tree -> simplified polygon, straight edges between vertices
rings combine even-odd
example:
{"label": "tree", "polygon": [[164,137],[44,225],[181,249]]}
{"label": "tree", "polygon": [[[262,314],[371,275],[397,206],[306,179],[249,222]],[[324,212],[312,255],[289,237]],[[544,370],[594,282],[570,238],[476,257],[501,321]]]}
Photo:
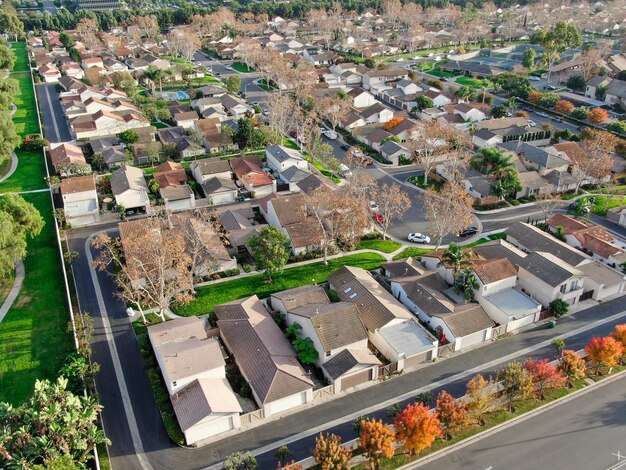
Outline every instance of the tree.
{"label": "tree", "polygon": [[5,9],[0,11],[0,31],[1,31],[15,38],[22,35],[24,29],[24,25],[20,19],[18,18],[16,14],[11,12]]}
{"label": "tree", "polygon": [[593,108],[588,115],[587,118],[588,121],[595,124],[600,124],[608,120],[609,116],[607,111],[601,108]]}
{"label": "tree", "polygon": [[238,94],[241,88],[241,79],[239,75],[237,74],[233,74],[228,77],[225,82],[226,88],[229,94]]}
{"label": "tree", "polygon": [[507,108],[503,105],[496,105],[498,106],[494,106],[491,110],[492,117],[497,119],[506,117],[508,114]]}
{"label": "tree", "polygon": [[247,117],[243,117],[238,120],[238,130],[234,137],[235,140],[239,146],[239,148],[243,150],[249,148],[259,148],[265,144],[264,135],[255,125],[255,121]]}
{"label": "tree", "polygon": [[273,275],[281,273],[288,260],[291,253],[291,240],[276,228],[272,226],[268,226],[260,231],[258,234],[250,238],[248,244],[252,252],[252,256],[258,270],[265,270],[267,282],[273,282]]}
{"label": "tree", "polygon": [[508,95],[526,99],[533,90],[529,80],[526,76],[521,75],[510,72],[506,72],[493,77],[493,82],[496,87],[502,88]]}
{"label": "tree", "polygon": [[432,416],[428,407],[421,404],[413,404],[409,403],[404,410],[395,416],[393,421],[396,432],[396,439],[403,443],[404,448],[409,455],[414,455],[431,446],[437,437],[441,435],[440,421],[436,416]]}
{"label": "tree", "polygon": [[618,143],[618,139],[612,134],[605,131],[589,130],[585,132],[583,141],[581,145],[582,152],[573,152],[570,158],[574,167],[571,175],[577,180],[576,193],[579,189],[583,182],[591,180],[599,180],[609,176],[614,163],[610,154],[614,151]]}
{"label": "tree", "polygon": [[437,399],[436,412],[442,428],[446,434],[446,439],[453,436],[451,434],[468,423],[468,417],[465,406],[463,403],[456,399],[446,391],[442,390],[439,394]]}
{"label": "tree", "polygon": [[445,250],[442,255],[442,259],[445,263],[453,266],[455,272],[464,267],[470,266],[472,264],[471,260],[470,262],[471,254],[470,250],[463,249],[454,242],[450,242],[448,249]]}
{"label": "tree", "polygon": [[613,331],[610,336],[620,343],[621,343],[624,348],[625,352],[626,350],[626,324],[618,324]]}
{"label": "tree", "polygon": [[585,347],[585,352],[587,353],[587,357],[596,364],[596,372],[599,372],[600,368],[605,367],[611,368],[619,363],[623,355],[624,351],[623,345],[611,336],[605,337],[595,337],[590,340]]}
{"label": "tree", "polygon": [[565,347],[565,341],[561,338],[555,338],[552,342],[551,344],[554,346],[557,351],[557,353],[559,356]]}
{"label": "tree", "polygon": [[571,381],[582,379],[586,376],[586,368],[585,361],[579,354],[572,350],[564,349],[561,353],[558,366],[559,370]]}
{"label": "tree", "polygon": [[237,451],[229,455],[225,460],[223,466],[223,470],[256,470],[258,466],[257,460],[254,455],[250,452],[241,452]]}
{"label": "tree", "polygon": [[154,96],[156,83],[158,82],[160,86],[160,91],[162,94],[162,80],[164,76],[164,71],[161,69],[151,65],[144,72],[144,76],[149,80],[151,85],[152,93]]}
{"label": "tree", "polygon": [[559,113],[568,115],[575,107],[570,101],[562,99],[556,102],[554,109]]}
{"label": "tree", "polygon": [[392,428],[384,423],[380,420],[371,419],[361,421],[360,433],[357,441],[360,448],[368,459],[372,470],[378,469],[382,458],[391,458],[395,452],[395,434]]}
{"label": "tree", "polygon": [[565,301],[561,299],[556,299],[550,303],[550,307],[555,317],[558,318],[564,315],[566,315],[569,309],[569,304]]}
{"label": "tree", "polygon": [[383,239],[386,239],[386,234],[391,221],[397,218],[401,218],[412,206],[412,201],[399,185],[387,185],[385,182],[376,192],[374,198],[377,202],[381,214],[383,215],[384,219],[380,224],[383,230]]}
{"label": "tree", "polygon": [[490,390],[487,390],[494,384],[486,379],[482,375],[478,374],[468,381],[466,385],[466,395],[469,399],[467,403],[466,408],[469,418],[473,421],[480,424],[484,424],[483,415],[489,408],[492,400]]}
{"label": "tree", "polygon": [[347,117],[350,111],[350,106],[348,101],[342,99],[338,96],[331,96],[327,95],[318,100],[315,108],[316,112],[320,119],[320,120],[329,122],[333,131],[336,131],[336,127]]}
{"label": "tree", "polygon": [[23,259],[26,255],[27,251],[27,238],[32,238],[39,235],[44,225],[43,219],[40,214],[34,206],[26,201],[19,195],[12,193],[8,193],[0,198],[0,278],[8,276],[14,270],[16,261]]}
{"label": "tree", "polygon": [[571,111],[570,114],[571,117],[576,119],[583,120],[587,119],[588,116],[590,112],[590,110],[586,108],[580,107],[578,107]]}
{"label": "tree", "polygon": [[[295,121],[302,118],[301,113],[294,110],[294,101],[289,95],[275,94],[270,94],[267,99],[268,108],[271,110],[268,119],[269,127],[279,134],[282,143],[283,137],[289,131],[290,123],[294,127],[298,127]],[[297,134],[299,138],[300,142],[307,140],[299,131]]]}
{"label": "tree", "polygon": [[511,413],[512,410],[512,405],[515,399],[520,398],[528,398],[533,393],[533,384],[531,375],[523,366],[520,362],[513,361],[498,371],[497,378],[502,384],[504,388],[503,392],[508,400],[508,408]]}
{"label": "tree", "polygon": [[421,111],[425,109],[431,108],[435,105],[432,99],[424,95],[421,95],[416,98],[416,108],[420,111]]}
{"label": "tree", "polygon": [[109,442],[97,424],[102,407],[94,397],[75,395],[67,389],[67,380],[60,376],[54,383],[36,380],[33,395],[23,404],[15,407],[7,403],[0,403],[0,421],[3,425],[0,429],[0,465],[4,468],[31,468],[35,464],[63,459],[79,464],[84,464],[93,456],[92,452],[95,446]]}
{"label": "tree", "polygon": [[586,87],[586,81],[582,74],[575,74],[570,77],[567,82],[567,87],[571,88],[571,89],[580,91],[584,91]]}
{"label": "tree", "polygon": [[446,154],[453,150],[457,143],[458,132],[452,126],[434,119],[432,120],[419,120],[407,133],[407,146],[409,154],[414,161],[424,172],[424,183],[427,184],[428,180],[428,175],[442,155]]}
{"label": "tree", "polygon": [[530,69],[534,68],[536,55],[536,50],[531,47],[529,47],[524,50],[522,61],[522,65],[527,68]]}
{"label": "tree", "polygon": [[141,221],[142,229],[139,233],[123,238],[112,238],[105,232],[98,233],[92,240],[92,245],[99,253],[94,264],[97,269],[104,271],[112,264],[116,269],[108,273],[115,279],[118,290],[117,295],[128,303],[136,305],[143,317],[142,306],[158,307],[160,316],[164,320],[165,310],[175,301],[181,304],[187,303],[191,298],[189,292],[191,288],[189,272],[191,263],[190,257],[186,249],[185,240],[181,233],[171,230],[166,214],[160,213]]}
{"label": "tree", "polygon": [[137,132],[134,131],[129,129],[122,132],[117,135],[119,139],[127,145],[131,145],[135,143],[139,140],[139,136]]}
{"label": "tree", "polygon": [[284,467],[286,462],[285,462],[287,458],[291,456],[292,454],[291,450],[289,449],[287,445],[282,445],[276,450],[274,455],[278,461],[278,465],[280,469],[281,468]]}
{"label": "tree", "polygon": [[8,47],[0,43],[0,70],[12,70],[14,66],[15,62],[15,55],[12,50]]}
{"label": "tree", "polygon": [[0,164],[1,164],[10,159],[12,154],[16,147],[20,144],[21,140],[20,136],[17,135],[15,126],[9,113],[8,112],[0,113]]}
{"label": "tree", "polygon": [[349,462],[352,456],[352,451],[342,446],[340,436],[333,434],[326,434],[326,436],[320,434],[316,439],[316,444],[313,453],[313,457],[322,470],[349,470],[350,466]]}
{"label": "tree", "polygon": [[430,231],[437,241],[436,249],[438,249],[444,239],[447,235],[460,232],[472,223],[473,219],[472,210],[473,200],[460,183],[454,182],[446,182],[443,187],[440,193],[429,191],[425,191],[423,197],[423,205],[425,212],[425,218],[428,224]]}
{"label": "tree", "polygon": [[528,371],[531,376],[535,391],[539,399],[545,399],[544,390],[563,387],[566,383],[567,377],[554,365],[549,363],[547,359],[543,359],[537,360],[529,359],[524,362],[524,368]]}
{"label": "tree", "polygon": [[622,121],[614,121],[606,126],[607,130],[618,133],[622,134],[626,134],[626,122]]}
{"label": "tree", "polygon": [[292,343],[293,348],[297,353],[299,361],[303,364],[315,364],[315,363],[319,357],[319,354],[315,348],[313,341],[309,338],[297,337]]}

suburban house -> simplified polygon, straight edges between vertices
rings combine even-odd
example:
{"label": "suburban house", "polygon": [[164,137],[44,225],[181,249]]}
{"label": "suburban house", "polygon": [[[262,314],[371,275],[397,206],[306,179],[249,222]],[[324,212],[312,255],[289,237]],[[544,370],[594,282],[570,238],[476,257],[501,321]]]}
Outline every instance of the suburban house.
{"label": "suburban house", "polygon": [[150,326],[148,330],[148,335],[170,397],[178,422],[184,434],[186,443],[190,445],[228,431],[239,428],[241,424],[239,415],[242,409],[226,377],[224,358],[217,338],[208,338],[205,328],[206,321],[197,317],[180,318]]}
{"label": "suburban house", "polygon": [[230,166],[237,179],[248,192],[254,193],[254,197],[259,198],[272,194],[276,191],[276,182],[267,171],[263,171],[261,159],[255,156],[250,156],[246,157],[237,157],[230,160]]}
{"label": "suburban house", "polygon": [[318,251],[321,245],[321,230],[316,221],[309,217],[305,216],[304,207],[305,200],[303,195],[297,194],[272,199],[267,202],[267,206],[266,219],[269,224],[277,228],[291,239],[291,247],[294,255],[298,255],[311,252]]}
{"label": "suburban house", "polygon": [[327,378],[334,386],[334,393],[374,380],[378,377],[378,366],[382,364],[368,348],[368,338],[367,333],[361,322],[357,308],[354,304],[346,302],[331,302],[323,288],[318,285],[308,285],[272,294],[270,301],[272,309],[284,313],[288,326],[296,323],[301,326],[301,337],[311,339],[318,354],[317,365],[321,367]]}
{"label": "suburban house", "polygon": [[114,112],[100,110],[93,114],[80,115],[70,119],[69,123],[72,134],[77,139],[118,134],[124,131],[149,126],[149,122],[141,113],[133,111],[112,111]]}
{"label": "suburban house", "polygon": [[507,154],[512,155],[520,160],[527,169],[537,171],[542,177],[553,171],[567,171],[571,163],[568,157],[553,149],[537,147],[526,142],[516,140],[499,144],[498,147],[505,151]]}
{"label": "suburban house", "polygon": [[[369,92],[360,87],[356,87],[348,92],[348,96],[352,101],[352,107],[359,109],[367,108],[377,103],[376,98]],[[339,64],[335,67],[339,67],[345,64]]]}
{"label": "suburban house", "polygon": [[272,318],[262,302],[255,296],[216,306],[214,310],[220,332],[220,337],[232,355],[242,375],[249,385],[256,404],[262,409],[264,418],[282,413],[308,403],[312,402],[313,383],[299,363],[295,352],[286,337]]}
{"label": "suburban house", "polygon": [[96,189],[95,175],[88,175],[70,178],[66,178],[61,181],[60,191],[62,199],[65,218],[68,224],[74,227],[100,222],[98,197]]}
{"label": "suburban house", "polygon": [[50,64],[45,64],[38,68],[38,72],[41,78],[47,83],[57,83],[62,75],[58,68],[52,63],[48,63]]}
{"label": "suburban house", "polygon": [[391,120],[394,116],[394,112],[382,104],[378,102],[360,111],[360,116],[364,119],[366,123],[373,124],[382,124],[386,123]]}
{"label": "suburban house", "polygon": [[75,145],[67,143],[64,143],[50,149],[50,160],[56,172],[63,176],[70,176],[83,166],[87,166],[87,163],[81,148]]}
{"label": "suburban house", "polygon": [[259,233],[260,231],[268,225],[259,223],[256,219],[254,210],[249,203],[242,203],[234,207],[225,209],[221,212],[218,217],[232,248],[232,255],[241,254],[248,255],[248,250],[247,245],[249,238]]}
{"label": "suburban house", "polygon": [[619,106],[624,110],[626,110],[626,81],[614,79],[607,86],[605,98],[605,102],[611,105]]}
{"label": "suburban house", "polygon": [[189,111],[179,112],[172,115],[172,117],[177,126],[179,126],[185,129],[190,129],[194,127],[195,123],[199,118],[197,113],[193,110]]}
{"label": "suburban house", "polygon": [[144,177],[142,169],[130,166],[125,166],[114,171],[111,176],[111,188],[117,205],[122,207],[126,210],[139,209],[149,213],[150,203],[148,196],[148,187]]}
{"label": "suburban house", "polygon": [[275,171],[282,173],[287,169],[294,166],[302,170],[308,170],[308,162],[298,150],[288,148],[282,145],[271,145],[266,148],[266,157],[267,165]]}
{"label": "suburban house", "polygon": [[361,321],[365,327],[370,341],[390,362],[397,363],[397,371],[410,370],[437,357],[438,341],[420,325],[410,312],[375,280],[370,273],[360,268],[344,266],[330,275],[328,279],[330,287],[336,291],[342,301],[356,304]]}
{"label": "suburban house", "polygon": [[626,206],[619,206],[608,210],[607,219],[612,222],[623,227],[626,227]]}
{"label": "suburban house", "polygon": [[371,70],[364,73],[362,77],[363,83],[363,88],[367,90],[371,88],[375,88],[385,84],[390,81],[407,78],[407,70],[403,69],[397,69],[389,68],[391,69],[379,70]]}
{"label": "suburban house", "polygon": [[171,161],[166,161],[157,167],[153,177],[159,185],[159,192],[163,200],[167,210],[181,210],[194,208],[196,204],[194,192],[187,183],[187,176],[186,171],[180,163]]}
{"label": "suburban house", "polygon": [[158,129],[157,133],[160,142],[164,145],[175,145],[181,159],[188,159],[205,153],[205,149],[199,145],[186,135],[186,132],[184,128],[180,126]]}
{"label": "suburban house", "polygon": [[196,182],[200,184],[206,196],[209,200],[209,204],[214,205],[237,202],[239,191],[232,178],[232,171],[229,162],[225,160],[215,159],[207,159],[191,162],[190,169]]}

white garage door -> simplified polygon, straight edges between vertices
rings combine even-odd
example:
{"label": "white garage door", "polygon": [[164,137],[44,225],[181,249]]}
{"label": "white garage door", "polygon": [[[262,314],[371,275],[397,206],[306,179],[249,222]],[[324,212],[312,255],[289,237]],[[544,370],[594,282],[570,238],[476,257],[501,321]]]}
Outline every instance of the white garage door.
{"label": "white garage door", "polygon": [[461,344],[461,348],[464,349],[476,344],[483,342],[485,339],[485,330],[482,330],[462,337]]}
{"label": "white garage door", "polygon": [[210,198],[212,205],[217,205],[235,202],[235,198],[233,194],[234,193],[226,193],[222,194],[219,194],[211,195]]}
{"label": "white garage door", "polygon": [[306,403],[306,391],[301,393],[297,394],[286,397],[271,403],[271,413],[276,414],[288,410],[292,408]]}
{"label": "white garage door", "polygon": [[191,199],[182,199],[184,200],[170,201],[167,205],[168,209],[173,211],[178,210],[190,209],[191,207]]}
{"label": "white garage door", "polygon": [[96,218],[95,214],[88,214],[90,215],[85,215],[71,218],[69,222],[74,227],[82,226],[95,223],[96,222]]}
{"label": "white garage door", "polygon": [[506,331],[509,332],[514,331],[522,327],[530,324],[533,323],[534,317],[533,315],[529,315],[527,316],[507,323],[507,326]]}
{"label": "white garage door", "polygon": [[202,423],[187,430],[185,434],[188,445],[230,430],[233,429],[233,419],[230,415],[225,417]]}

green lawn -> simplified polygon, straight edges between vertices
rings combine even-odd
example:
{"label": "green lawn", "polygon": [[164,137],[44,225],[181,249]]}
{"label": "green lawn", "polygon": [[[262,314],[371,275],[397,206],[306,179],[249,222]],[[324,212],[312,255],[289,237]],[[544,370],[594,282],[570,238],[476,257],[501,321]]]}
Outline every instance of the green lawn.
{"label": "green lawn", "polygon": [[13,70],[14,72],[25,71],[29,71],[30,67],[27,51],[26,42],[11,42],[10,44],[15,53],[16,57],[15,65]]}
{"label": "green lawn", "polygon": [[394,260],[398,260],[405,259],[411,257],[419,259],[423,254],[431,252],[433,250],[429,248],[413,247],[407,247],[399,253],[393,257]]}
{"label": "green lawn", "polygon": [[[148,374],[156,404],[157,404],[165,427],[168,434],[172,440],[179,444],[184,444],[184,437],[177,420],[169,396],[167,389],[162,379],[160,371],[149,341],[147,330],[148,325],[144,325],[141,319],[134,322],[133,325],[144,363],[144,367]],[[157,315],[151,314],[146,316],[149,325],[159,323],[161,321]]]}
{"label": "green lawn", "polygon": [[19,84],[19,90],[17,95],[15,95],[13,100],[17,107],[17,111],[13,116],[13,121],[15,124],[17,133],[21,136],[38,133],[40,132],[37,116],[37,112],[33,89],[31,81],[30,72],[13,72],[10,77],[17,80]]}
{"label": "green lawn", "polygon": [[430,189],[439,192],[443,185],[439,182],[432,179],[429,179],[426,184],[424,182],[426,177],[422,176],[413,176],[409,178],[408,177],[407,182],[412,184],[422,189]]}
{"label": "green lawn", "polygon": [[362,240],[356,249],[370,249],[380,251],[386,253],[391,253],[399,249],[402,245],[396,241],[390,240],[372,239],[374,240]]}
{"label": "green lawn", "polygon": [[261,298],[265,298],[276,292],[313,283],[321,283],[326,281],[329,275],[344,265],[359,267],[370,270],[378,267],[386,261],[382,256],[372,253],[350,255],[330,260],[326,266],[321,262],[285,269],[283,273],[276,275],[273,283],[265,283],[265,275],[256,275],[232,280],[209,286],[201,287],[197,289],[196,299],[187,305],[174,307],[175,312],[180,315],[185,316],[201,315],[213,312],[214,306],[256,294]]}
{"label": "green lawn", "polygon": [[275,88],[269,84],[267,82],[265,79],[260,79],[257,84],[260,88],[266,91],[273,91]]}
{"label": "green lawn", "polygon": [[17,299],[0,326],[0,400],[17,404],[31,394],[36,379],[54,379],[66,356],[73,348],[71,336],[66,330],[69,317],[63,284],[51,205],[49,193],[24,194],[25,199],[36,207],[42,215],[46,224],[41,234],[34,239],[28,241],[28,254],[24,261],[26,273],[23,286]]}
{"label": "green lawn", "polygon": [[492,86],[491,82],[473,78],[467,77],[459,77],[454,81],[457,83],[474,88],[478,88],[479,89],[483,87],[488,88]]}
{"label": "green lawn", "polygon": [[[318,170],[325,176],[330,179],[336,184],[340,183],[340,179],[321,162],[312,158],[308,152],[304,152],[303,155],[310,158],[314,167]],[[301,151],[301,149],[299,145],[289,137],[283,138],[283,144],[285,147]]]}
{"label": "green lawn", "polygon": [[245,73],[250,72],[254,72],[254,68],[250,67],[246,64],[239,62],[235,62],[231,65],[233,69],[239,72]]}
{"label": "green lawn", "polygon": [[14,174],[4,182],[0,183],[0,193],[10,192],[25,191],[37,189],[42,189],[46,187],[46,183],[44,179],[45,175],[45,165],[44,158],[41,152],[37,151],[28,151],[16,150],[16,154],[19,160],[17,168]]}
{"label": "green lawn", "polygon": [[455,74],[451,72],[443,71],[440,69],[440,64],[436,64],[431,70],[427,72],[428,74],[441,78],[451,78],[456,76]]}
{"label": "green lawn", "polygon": [[595,196],[595,201],[591,209],[594,214],[601,216],[606,216],[608,210],[618,206],[626,205],[626,196],[616,195],[618,196]]}

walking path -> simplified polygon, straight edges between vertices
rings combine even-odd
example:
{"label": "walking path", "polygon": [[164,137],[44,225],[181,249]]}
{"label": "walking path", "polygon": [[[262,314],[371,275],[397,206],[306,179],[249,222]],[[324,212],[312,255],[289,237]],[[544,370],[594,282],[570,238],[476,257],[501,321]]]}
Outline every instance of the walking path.
{"label": "walking path", "polygon": [[13,303],[17,297],[21,289],[25,274],[25,268],[23,262],[20,260],[16,262],[15,275],[14,282],[5,300],[0,308],[0,323],[1,323],[11,307]]}

